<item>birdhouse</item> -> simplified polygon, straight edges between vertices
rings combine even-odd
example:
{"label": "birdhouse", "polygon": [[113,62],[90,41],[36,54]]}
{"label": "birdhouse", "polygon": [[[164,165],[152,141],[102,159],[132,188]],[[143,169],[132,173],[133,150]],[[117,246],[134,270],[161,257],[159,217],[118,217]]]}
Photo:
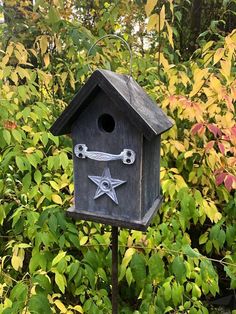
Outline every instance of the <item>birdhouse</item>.
{"label": "birdhouse", "polygon": [[172,123],[165,114],[150,98],[132,77],[115,73],[107,70],[96,70],[75,96],[69,105],[51,127],[51,132],[55,135],[71,134],[73,145],[74,181],[75,205],[68,210],[69,215],[76,219],[81,219],[134,229],[146,230],[152,218],[162,201],[160,190],[160,156],[161,134],[171,128]]}

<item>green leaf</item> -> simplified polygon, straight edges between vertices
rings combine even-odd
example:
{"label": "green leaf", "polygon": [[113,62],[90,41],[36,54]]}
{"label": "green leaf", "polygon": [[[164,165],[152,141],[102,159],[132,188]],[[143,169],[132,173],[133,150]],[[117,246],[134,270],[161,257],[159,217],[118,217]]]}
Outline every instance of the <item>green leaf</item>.
{"label": "green leaf", "polygon": [[59,20],[60,22],[60,15],[57,9],[53,6],[51,6],[49,10],[49,15],[48,13],[49,21],[50,23],[54,24],[58,22]]}
{"label": "green leaf", "polygon": [[183,253],[190,257],[200,257],[201,255],[200,253],[192,249],[190,245],[188,244],[186,245],[184,245],[183,248]]}
{"label": "green leaf", "polygon": [[4,130],[2,131],[3,137],[4,139],[7,144],[10,145],[11,141],[11,135],[9,131],[8,130]]}
{"label": "green leaf", "polygon": [[130,286],[133,280],[132,272],[129,266],[126,271],[126,279],[129,286]]}
{"label": "green leaf", "polygon": [[52,287],[48,277],[46,275],[42,275],[41,274],[37,275],[32,279],[34,284],[38,284],[40,287],[44,289],[47,294],[51,293],[52,291]]}
{"label": "green leaf", "polygon": [[31,174],[30,172],[28,173],[23,177],[22,182],[23,186],[22,191],[24,192],[28,192],[29,189],[31,184]]}
{"label": "green leaf", "polygon": [[62,152],[59,157],[60,159],[60,163],[64,170],[65,168],[66,170],[66,166],[67,167],[69,162],[67,154],[64,152]]}
{"label": "green leaf", "polygon": [[180,285],[175,282],[174,283],[172,287],[172,299],[175,306],[177,306],[177,305],[182,303],[183,293],[183,286]]}
{"label": "green leaf", "polygon": [[30,260],[29,266],[29,270],[32,275],[35,271],[35,270],[39,268],[39,269],[46,270],[47,261],[44,254],[43,254],[39,252],[34,252],[33,250],[32,255],[32,256]]}
{"label": "green leaf", "polygon": [[55,272],[55,281],[61,292],[64,294],[65,292],[66,281],[65,276],[56,271]]}
{"label": "green leaf", "polygon": [[206,243],[208,239],[209,232],[206,232],[200,236],[199,239],[199,243],[200,245]]}
{"label": "green leaf", "polygon": [[28,286],[22,282],[20,282],[16,284],[11,291],[10,295],[10,299],[14,302],[14,301],[18,301],[24,303],[26,300],[28,293]]}
{"label": "green leaf", "polygon": [[163,284],[164,292],[164,296],[166,301],[169,301],[171,299],[172,293],[171,286],[169,282]]}
{"label": "green leaf", "polygon": [[133,257],[130,264],[131,271],[133,275],[133,277],[136,282],[137,286],[142,287],[144,286],[144,284],[146,277],[146,263],[144,258],[142,254],[136,253],[133,256]]}
{"label": "green leaf", "polygon": [[52,313],[52,311],[48,300],[46,296],[45,295],[40,293],[40,294],[33,295],[30,299],[28,305],[30,313],[35,314],[39,314],[46,313],[44,314],[48,313],[48,314]]}
{"label": "green leaf", "polygon": [[65,257],[66,256],[66,252],[62,251],[60,252],[59,252],[55,258],[54,258],[52,262],[52,266],[54,266],[61,261],[61,259]]}
{"label": "green leaf", "polygon": [[156,280],[160,282],[164,277],[165,270],[164,269],[164,264],[161,258],[158,254],[159,253],[154,253],[150,258],[148,262],[149,272],[151,280]]}
{"label": "green leaf", "polygon": [[34,179],[38,186],[39,185],[40,185],[42,179],[42,175],[40,171],[38,170],[37,169],[34,173]]}
{"label": "green leaf", "polygon": [[21,144],[22,140],[22,138],[21,134],[18,130],[14,129],[12,131],[13,138],[14,137],[19,144]]}
{"label": "green leaf", "polygon": [[21,172],[24,172],[26,169],[25,162],[24,164],[24,159],[22,157],[18,156],[15,157],[16,164],[18,168]]}
{"label": "green leaf", "polygon": [[71,281],[74,277],[78,271],[80,266],[80,263],[77,261],[75,262],[70,265],[68,270],[69,270],[68,282],[69,281]]}
{"label": "green leaf", "polygon": [[38,164],[37,160],[33,154],[27,154],[26,156],[31,165],[36,169],[37,169],[37,164]]}
{"label": "green leaf", "polygon": [[197,298],[197,299],[201,297],[201,290],[198,286],[197,284],[193,283],[192,284],[192,288],[193,286],[192,291],[192,296]]}
{"label": "green leaf", "polygon": [[181,283],[184,281],[186,274],[186,270],[183,259],[180,256],[176,256],[172,264],[172,269],[177,281]]}

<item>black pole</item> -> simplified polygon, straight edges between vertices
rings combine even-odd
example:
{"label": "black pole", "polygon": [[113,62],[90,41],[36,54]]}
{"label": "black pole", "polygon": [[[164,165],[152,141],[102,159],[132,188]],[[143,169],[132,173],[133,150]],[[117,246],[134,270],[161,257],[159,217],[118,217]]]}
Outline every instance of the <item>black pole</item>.
{"label": "black pole", "polygon": [[116,227],[112,226],[112,314],[118,314],[118,227]]}

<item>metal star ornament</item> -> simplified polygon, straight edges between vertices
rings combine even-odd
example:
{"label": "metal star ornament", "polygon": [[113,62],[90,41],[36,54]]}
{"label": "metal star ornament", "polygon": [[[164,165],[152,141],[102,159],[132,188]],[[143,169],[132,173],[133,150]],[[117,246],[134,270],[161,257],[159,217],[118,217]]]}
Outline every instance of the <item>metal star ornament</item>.
{"label": "metal star ornament", "polygon": [[88,178],[92,181],[98,186],[95,194],[94,199],[96,199],[103,195],[104,194],[108,195],[112,200],[114,202],[118,205],[118,200],[116,195],[115,188],[127,182],[122,180],[112,178],[111,175],[109,168],[105,168],[102,174],[102,176],[88,176]]}

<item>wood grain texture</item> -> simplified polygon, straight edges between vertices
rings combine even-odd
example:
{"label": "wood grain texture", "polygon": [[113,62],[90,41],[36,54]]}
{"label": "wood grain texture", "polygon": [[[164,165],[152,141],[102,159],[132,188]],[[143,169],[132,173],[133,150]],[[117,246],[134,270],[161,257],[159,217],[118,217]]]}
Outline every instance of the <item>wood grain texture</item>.
{"label": "wood grain texture", "polygon": [[158,197],[154,202],[152,206],[143,218],[139,220],[131,220],[127,221],[122,219],[116,218],[115,219],[109,216],[103,215],[99,215],[99,216],[89,212],[86,212],[82,211],[78,212],[75,208],[75,206],[69,208],[66,213],[68,216],[76,220],[85,220],[92,221],[109,225],[114,226],[125,228],[138,230],[142,231],[146,231],[162,202],[162,197]]}
{"label": "wood grain texture", "polygon": [[149,209],[153,204],[156,199],[160,196],[160,152],[161,136],[157,136],[150,141],[149,141],[144,138],[143,145],[143,152],[142,175],[142,217],[147,213]]}
{"label": "wood grain texture", "polygon": [[154,136],[159,135],[171,128],[173,124],[166,115],[137,83],[132,77],[115,73],[107,70],[96,70],[91,76],[86,83],[75,96],[70,104],[54,123],[50,130],[55,135],[67,134],[71,132],[71,128],[73,123],[88,105],[89,103],[89,98],[93,97],[96,92],[98,87],[102,88],[104,92],[106,92],[120,108],[120,109],[126,116],[126,117],[145,137],[150,139]]}
{"label": "wood grain texture", "polygon": [[[132,149],[136,154],[136,159],[133,165],[129,165],[123,164],[121,160],[105,161],[98,161],[86,158],[81,160],[73,154],[74,166],[75,200],[75,207],[77,212],[81,211],[88,212],[99,215],[107,215],[113,218],[121,218],[126,221],[133,220],[141,220],[141,193],[140,170],[142,151],[142,147],[141,142],[142,136],[124,117],[117,106],[113,102],[101,89],[100,91],[79,117],[72,127],[73,148],[77,144],[86,144],[89,150],[96,151],[100,151],[114,154],[118,154],[125,148]],[[88,176],[101,176],[107,166],[110,170],[112,178],[127,181],[115,189],[118,201],[118,206],[105,194],[94,200],[94,198],[97,188],[96,184],[89,179]],[[98,123],[99,117],[104,114],[109,114],[114,118],[115,124],[114,130],[110,133],[100,130]]]}

